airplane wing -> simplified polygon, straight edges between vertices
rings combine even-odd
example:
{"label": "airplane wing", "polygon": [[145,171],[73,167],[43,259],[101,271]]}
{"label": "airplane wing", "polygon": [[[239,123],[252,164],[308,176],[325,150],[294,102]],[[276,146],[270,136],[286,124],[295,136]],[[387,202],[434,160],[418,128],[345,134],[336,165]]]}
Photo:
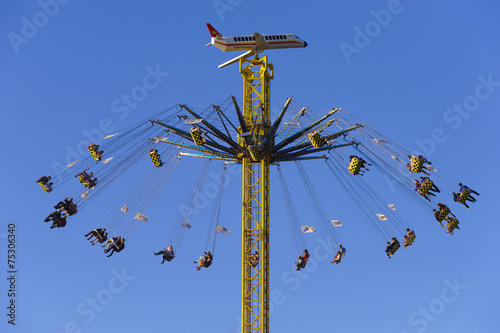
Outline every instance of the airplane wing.
{"label": "airplane wing", "polygon": [[218,66],[220,68],[222,68],[232,64],[239,61],[242,58],[247,58],[252,56],[255,55],[255,50],[250,50],[246,52]]}
{"label": "airplane wing", "polygon": [[269,46],[269,45],[264,39],[260,33],[256,32],[254,32],[254,34],[256,45],[258,52],[260,52],[268,48]]}

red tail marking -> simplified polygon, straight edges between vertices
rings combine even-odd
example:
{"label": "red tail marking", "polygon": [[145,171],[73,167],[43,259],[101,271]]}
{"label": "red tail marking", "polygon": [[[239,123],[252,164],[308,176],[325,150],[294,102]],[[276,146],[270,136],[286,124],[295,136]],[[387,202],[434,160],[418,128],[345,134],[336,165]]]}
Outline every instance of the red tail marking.
{"label": "red tail marking", "polygon": [[211,35],[211,37],[222,37],[222,35],[210,24],[208,23],[206,24]]}

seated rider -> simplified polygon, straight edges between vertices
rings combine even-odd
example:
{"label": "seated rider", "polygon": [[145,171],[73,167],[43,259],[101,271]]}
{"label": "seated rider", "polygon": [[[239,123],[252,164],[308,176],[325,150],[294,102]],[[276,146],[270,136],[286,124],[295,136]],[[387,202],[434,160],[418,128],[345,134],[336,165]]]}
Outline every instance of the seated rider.
{"label": "seated rider", "polygon": [[470,209],[470,208],[467,203],[466,200],[462,202],[460,202],[461,193],[457,193],[453,192],[452,194],[453,198],[454,201],[463,204],[466,208]]}
{"label": "seated rider", "polygon": [[315,148],[320,148],[324,145],[325,141],[317,130],[315,130],[308,134],[308,138],[310,141],[311,145]]}
{"label": "seated rider", "polygon": [[432,163],[426,159],[426,158],[421,155],[418,155],[417,157],[410,155],[408,155],[408,157],[410,160],[411,161],[413,159],[417,159],[422,162],[422,164],[426,163],[430,165],[432,165]]}
{"label": "seated rider", "polygon": [[202,266],[207,268],[212,264],[213,258],[213,257],[210,251],[208,251],[206,255],[206,259],[204,265]]}
{"label": "seated rider", "polygon": [[68,197],[61,201],[53,207],[56,209],[57,209],[64,208],[62,209],[68,210],[73,204],[73,198],[69,197]]}
{"label": "seated rider", "polygon": [[[479,193],[473,190],[465,185],[462,185],[462,183],[457,184],[460,186],[460,191],[461,193],[465,191],[470,191],[468,192],[473,193],[477,195],[481,195]],[[476,201],[475,199],[472,200]]]}
{"label": "seated rider", "polygon": [[[372,166],[371,165],[363,159],[359,157],[354,155],[350,155],[350,162],[349,169],[354,175],[359,174],[359,175],[363,175],[365,171],[369,171],[369,169],[365,166],[368,165]],[[353,170],[351,171],[352,168],[354,168],[354,163],[357,163],[357,170]],[[361,170],[363,167],[365,170]]]}
{"label": "seated rider", "polygon": [[102,246],[104,249],[105,247],[104,251],[108,250],[113,244],[121,238],[121,236],[117,236],[119,237],[112,237],[112,239],[108,239]]}
{"label": "seated rider", "polygon": [[95,245],[97,242],[102,243],[108,240],[107,239],[108,234],[109,233],[105,232],[105,228],[101,229],[97,229],[102,231],[99,232],[98,230],[95,241],[92,242],[92,245]]}
{"label": "seated rider", "polygon": [[61,228],[66,226],[66,215],[65,215],[59,219],[58,220],[53,222],[53,223],[50,227],[51,229],[56,228]]}
{"label": "seated rider", "polygon": [[83,171],[73,177],[79,177],[81,183],[85,182],[83,181],[89,182],[91,177],[86,171],[90,169],[88,168],[87,168],[83,170]]}
{"label": "seated rider", "polygon": [[408,155],[409,160],[410,158],[410,163],[407,163],[408,170],[412,172],[419,173],[421,172],[427,175],[431,175],[425,171],[424,168],[424,163],[428,163],[430,165],[432,164],[421,155],[420,154],[417,158],[416,156]]}
{"label": "seated rider", "polygon": [[296,271],[300,271],[300,268],[305,268],[306,262],[302,257],[300,254],[298,257],[298,261],[296,263]]}
{"label": "seated rider", "polygon": [[102,158],[103,150],[99,151],[98,152],[99,147],[100,146],[94,143],[91,143],[88,147],[89,151],[91,151],[92,155],[93,156],[95,160],[100,161]]}
{"label": "seated rider", "polygon": [[49,182],[49,180],[52,178],[49,176],[42,176],[35,182],[45,185]]}
{"label": "seated rider", "polygon": [[407,235],[404,236],[404,248],[405,250],[407,246],[412,246],[413,244],[413,242],[416,236],[415,235],[414,230],[410,230],[409,228],[406,229]]}
{"label": "seated rider", "polygon": [[66,209],[67,214],[70,216],[76,214],[78,212],[78,208],[76,203],[74,203]]}
{"label": "seated rider", "polygon": [[439,209],[439,210],[444,212],[449,211],[449,209],[445,204],[439,203],[437,205]]}
{"label": "seated rider", "polygon": [[109,241],[107,241],[107,243],[109,242],[109,244],[107,248],[103,251],[106,253],[110,252],[109,255],[106,256],[109,257],[115,252],[120,252],[124,247],[124,245],[125,239],[120,236],[116,237],[113,237],[113,239]]}
{"label": "seated rider", "polygon": [[460,188],[460,192],[458,193],[453,192],[452,194],[455,202],[458,202],[470,209],[470,208],[467,203],[467,201],[474,202],[472,203],[476,202],[476,198],[475,198],[470,194],[473,193],[479,195],[479,193],[469,188],[461,183],[459,183]]}
{"label": "seated rider", "polygon": [[346,253],[346,249],[340,245],[339,246],[339,250],[336,254],[332,262],[330,263],[335,263],[337,264],[341,262],[341,260],[345,254]]}
{"label": "seated rider", "polygon": [[152,149],[149,153],[150,156],[152,160],[156,167],[157,166],[161,166],[164,164],[161,160],[161,158],[160,154],[159,154],[157,149]]}
{"label": "seated rider", "polygon": [[72,198],[70,197],[68,197],[63,200],[65,201],[61,201],[53,208],[60,208],[64,210],[68,215],[69,216],[71,216],[77,213],[78,210],[77,205],[78,204],[74,203]]}
{"label": "seated rider", "polygon": [[368,171],[370,170],[366,168],[365,164],[371,166],[373,165],[370,164],[362,158],[354,155],[350,155],[350,160],[354,159],[353,158],[357,159],[357,160],[361,167],[363,167]]}
{"label": "seated rider", "polygon": [[307,249],[305,249],[303,253],[303,255],[299,255],[298,257],[298,261],[296,264],[296,270],[299,271],[300,271],[301,268],[305,268],[308,260],[309,258],[309,254]]}
{"label": "seated rider", "polygon": [[400,245],[399,241],[394,237],[392,239],[392,243],[388,242],[387,243],[386,251],[385,251],[389,258],[391,258],[391,254],[392,255],[399,249]]}
{"label": "seated rider", "polygon": [[441,217],[441,211],[434,209],[433,210],[434,216],[436,220],[440,223],[441,227],[444,228],[443,224],[442,226],[442,221],[445,219]]}
{"label": "seated rider", "polygon": [[[435,196],[436,195],[429,190],[426,192],[424,192],[423,187],[423,183],[421,183],[417,180],[414,180],[415,185],[415,189],[414,190],[416,191],[427,200],[430,201],[430,199],[427,195],[431,196]],[[428,179],[427,176],[426,178]]]}
{"label": "seated rider", "polygon": [[441,222],[449,215],[455,217],[455,215],[451,213],[450,209],[445,205],[441,203],[438,203],[437,205],[439,209],[440,210],[433,209],[434,215],[436,220],[440,223],[441,227],[444,227]]}
{"label": "seated rider", "polygon": [[450,218],[452,219],[447,219],[446,226],[446,232],[451,234],[449,235],[453,235],[453,230],[455,229],[460,230],[460,228],[458,225],[459,223],[457,219],[455,218]]}
{"label": "seated rider", "polygon": [[59,216],[57,219],[53,219],[53,223],[50,227],[51,229],[56,228],[66,227],[66,216],[63,211],[59,210],[58,209],[59,214],[57,215]]}
{"label": "seated rider", "polygon": [[190,129],[190,133],[192,138],[192,141],[197,145],[203,145],[206,141],[199,127],[194,127]]}
{"label": "seated rider", "polygon": [[199,265],[195,268],[198,270],[200,270],[202,266],[208,268],[212,263],[213,259],[212,255],[209,250],[208,252],[204,252],[204,255],[200,257],[201,258],[197,261],[194,261],[194,263],[199,263]]}
{"label": "seated rider", "polygon": [[392,251],[391,252],[392,246],[390,242],[387,242],[387,246],[385,251],[388,257],[391,258],[390,254]]}
{"label": "seated rider", "polygon": [[391,248],[391,252],[390,254],[392,255],[400,248],[400,244],[398,240],[394,237],[392,239]]}
{"label": "seated rider", "polygon": [[303,252],[302,258],[306,260],[306,262],[309,258],[309,254],[307,249],[306,248]]}
{"label": "seated rider", "polygon": [[55,221],[61,218],[63,210],[59,209],[58,210],[51,213],[44,219],[45,222],[54,221]]}
{"label": "seated rider", "polygon": [[[116,241],[108,252],[111,251],[107,256],[108,257],[109,257],[115,252],[120,252],[124,249],[125,245],[125,240],[124,238],[120,238],[120,239]],[[105,252],[107,253],[106,250]]]}
{"label": "seated rider", "polygon": [[175,256],[172,245],[171,245],[166,249],[164,249],[161,251],[154,253],[156,255],[163,255],[163,261],[160,263],[162,264],[166,261],[171,261]]}
{"label": "seated rider", "polygon": [[439,188],[427,177],[420,177],[420,181],[422,185],[427,184],[426,182],[430,182],[430,184],[432,184],[429,190],[430,191],[434,191],[438,193],[440,193],[441,192]]}
{"label": "seated rider", "polygon": [[84,236],[89,238],[86,239],[90,240],[92,245],[95,245],[97,242],[102,243],[106,241],[108,233],[106,232],[106,228],[102,228],[98,229],[95,229]]}
{"label": "seated rider", "polygon": [[[93,177],[95,178],[90,179],[87,186],[85,187],[89,188],[92,188],[96,186],[98,182],[97,177]],[[91,176],[93,176],[93,173],[88,174]]]}
{"label": "seated rider", "polygon": [[260,258],[260,254],[259,256],[258,250],[257,252],[256,250],[251,258],[250,263],[253,266],[251,267],[256,267],[258,265]]}
{"label": "seated rider", "polygon": [[52,187],[53,183],[51,181],[49,184],[49,180],[52,178],[49,176],[41,176],[36,182],[40,184],[44,190],[44,191],[48,193],[52,191]]}
{"label": "seated rider", "polygon": [[88,147],[89,150],[97,151],[99,147],[100,146],[94,143],[91,143]]}

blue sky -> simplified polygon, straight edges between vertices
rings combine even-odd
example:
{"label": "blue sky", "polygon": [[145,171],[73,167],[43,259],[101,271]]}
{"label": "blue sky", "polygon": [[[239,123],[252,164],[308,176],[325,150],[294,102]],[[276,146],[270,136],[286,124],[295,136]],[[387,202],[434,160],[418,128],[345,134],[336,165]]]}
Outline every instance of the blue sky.
{"label": "blue sky", "polygon": [[[388,202],[396,203],[400,216],[417,231],[416,245],[389,259],[321,162],[304,162],[331,216],[344,221],[342,236],[349,251],[341,265],[332,265],[323,257],[318,235],[307,235],[308,246],[319,255],[305,272],[296,276],[293,269],[294,254],[275,169],[271,175],[271,331],[276,332],[497,332],[498,324],[500,266],[496,255],[500,249],[495,234],[500,231],[495,219],[498,157],[496,143],[500,104],[499,19],[500,5],[494,1],[410,1],[330,2],[222,0],[218,1],[67,1],[43,0],[37,1],[1,1],[0,83],[1,135],[3,146],[2,219],[0,233],[2,263],[7,261],[7,224],[17,224],[17,314],[15,327],[7,323],[7,269],[3,263],[0,287],[2,315],[1,330],[7,332],[238,332],[240,312],[240,175],[232,175],[223,204],[222,224],[234,232],[218,237],[216,258],[211,268],[197,272],[192,263],[204,249],[212,204],[193,217],[193,227],[184,237],[177,259],[163,266],[153,252],[164,248],[184,198],[188,195],[202,161],[184,158],[151,209],[148,223],[139,226],[123,252],[107,259],[101,251],[91,246],[82,235],[103,223],[124,195],[123,190],[143,177],[140,168],[72,218],[65,229],[50,230],[43,220],[55,203],[80,188],[72,181],[50,194],[44,194],[34,180],[57,164],[66,164],[95,137],[117,131],[173,105],[184,103],[202,108],[223,102],[231,93],[241,99],[241,78],[235,65],[220,70],[216,66],[236,55],[205,46],[211,39],[205,24],[209,22],[224,35],[259,33],[294,33],[310,44],[306,49],[266,51],[276,70],[271,89],[271,106],[279,111],[287,96],[293,96],[297,104],[318,111],[341,107],[410,148],[424,152],[436,167],[482,193],[470,211],[459,205],[454,206],[463,228],[450,237],[417,206],[379,180],[372,184]],[[290,165],[287,179],[302,222],[314,217],[294,168]],[[130,93],[155,71],[156,84],[141,101],[127,105],[121,97]],[[213,162],[210,170],[218,173],[220,165]]]}

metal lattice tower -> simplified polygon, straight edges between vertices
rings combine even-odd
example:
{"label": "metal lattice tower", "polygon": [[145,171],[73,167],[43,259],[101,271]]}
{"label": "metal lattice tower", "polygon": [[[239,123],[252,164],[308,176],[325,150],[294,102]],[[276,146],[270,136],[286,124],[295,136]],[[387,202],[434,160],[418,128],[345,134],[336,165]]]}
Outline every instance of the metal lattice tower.
{"label": "metal lattice tower", "polygon": [[[269,157],[264,157],[258,163],[250,156],[243,158],[242,217],[242,332],[268,332],[269,328],[268,310],[269,306]],[[273,66],[267,63],[267,57],[265,56],[261,59],[250,60],[240,59],[240,72],[243,78],[243,116],[248,128],[246,133],[252,133],[253,141],[246,144],[260,145],[268,133],[270,126],[269,105],[270,81],[273,77]],[[260,257],[260,265],[253,266],[251,260],[256,251]],[[243,138],[241,143],[245,144]]]}

